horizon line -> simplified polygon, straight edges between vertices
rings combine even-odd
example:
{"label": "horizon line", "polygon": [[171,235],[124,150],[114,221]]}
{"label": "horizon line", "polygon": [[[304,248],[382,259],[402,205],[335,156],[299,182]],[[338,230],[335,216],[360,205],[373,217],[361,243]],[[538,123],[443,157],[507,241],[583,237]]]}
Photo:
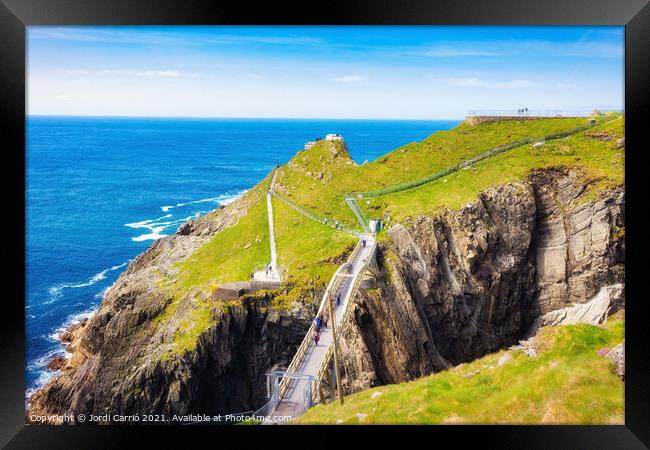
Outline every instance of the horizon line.
{"label": "horizon line", "polygon": [[36,114],[25,114],[25,118],[34,117],[63,117],[98,118],[144,118],[167,119],[227,119],[232,120],[241,119],[248,120],[252,119],[271,120],[375,120],[398,121],[425,121],[448,120],[464,120],[466,116],[461,118],[457,117],[439,118],[396,118],[352,117],[276,117],[250,116],[195,116],[147,115],[112,115],[90,114],[55,114],[40,113]]}

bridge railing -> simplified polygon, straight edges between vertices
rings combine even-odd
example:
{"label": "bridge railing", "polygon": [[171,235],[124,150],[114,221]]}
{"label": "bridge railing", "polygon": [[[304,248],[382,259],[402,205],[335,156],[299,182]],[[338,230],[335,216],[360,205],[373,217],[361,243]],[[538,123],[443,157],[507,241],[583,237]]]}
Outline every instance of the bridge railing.
{"label": "bridge railing", "polygon": [[[313,335],[315,330],[315,325],[313,320],[303,340],[286,371],[290,373],[297,372],[312,342]],[[338,275],[351,264],[348,261],[339,267],[330,281],[324,293],[320,304],[316,314],[316,317],[323,312],[327,304],[330,295],[337,290],[342,280],[342,278]],[[289,378],[284,378],[280,383],[280,398],[283,398],[291,382]]]}
{"label": "bridge railing", "polygon": [[369,231],[369,222],[363,210],[358,203],[354,196],[346,196],[345,201],[362,226],[364,232]]}
{"label": "bridge railing", "polygon": [[[328,304],[329,297],[335,293],[343,280],[341,273],[347,270],[355,260],[362,249],[361,239],[355,247],[349,256],[346,262],[340,266],[332,277],[324,293],[320,304],[316,314],[316,317],[324,311]],[[304,338],[286,370],[286,372],[291,373],[297,372],[312,342],[313,335],[315,330],[315,325],[313,320]],[[280,392],[279,399],[283,398],[286,391],[289,387],[292,380],[288,378],[283,378],[280,383]],[[313,389],[312,392],[317,392],[317,389]]]}
{"label": "bridge railing", "polygon": [[[337,327],[345,322],[352,308],[352,300],[356,294],[363,280],[364,275],[368,270],[377,248],[377,243],[375,240],[368,255],[368,260],[355,272],[352,287],[344,301],[344,310]],[[327,373],[328,367],[333,357],[334,347],[335,342],[332,342],[328,348],[317,372],[316,379],[319,381],[323,379]],[[318,392],[315,388],[312,392],[312,403],[318,403]],[[336,380],[337,384],[341,380]],[[341,374],[336,375],[340,378]]]}

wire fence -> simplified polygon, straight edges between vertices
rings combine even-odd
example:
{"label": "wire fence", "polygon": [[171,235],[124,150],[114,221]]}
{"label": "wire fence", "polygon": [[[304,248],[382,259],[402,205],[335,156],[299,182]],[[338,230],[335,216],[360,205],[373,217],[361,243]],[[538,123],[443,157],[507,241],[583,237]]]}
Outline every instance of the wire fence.
{"label": "wire fence", "polygon": [[349,233],[357,237],[361,236],[361,233],[336,220],[330,219],[323,217],[304,207],[296,203],[274,190],[273,189],[272,195],[286,205],[303,215],[313,220],[321,223],[335,229]]}
{"label": "wire fence", "polygon": [[546,141],[563,138],[588,129],[601,124],[612,119],[611,117],[603,116],[594,117],[594,123],[589,123],[560,132],[538,137],[526,137],[505,145],[499,146],[486,151],[474,157],[456,165],[446,168],[423,178],[410,182],[398,184],[377,190],[368,192],[357,192],[350,194],[357,198],[370,198],[377,197],[410,189],[426,184],[481,161],[490,158],[526,144],[542,141]]}

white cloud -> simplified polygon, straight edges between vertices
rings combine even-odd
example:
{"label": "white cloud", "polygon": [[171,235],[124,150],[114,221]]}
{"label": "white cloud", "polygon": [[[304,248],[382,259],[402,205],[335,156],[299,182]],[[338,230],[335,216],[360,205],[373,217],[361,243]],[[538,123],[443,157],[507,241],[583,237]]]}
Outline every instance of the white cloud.
{"label": "white cloud", "polygon": [[490,57],[491,56],[502,56],[503,53],[490,50],[485,50],[476,48],[457,46],[439,46],[428,49],[422,52],[422,55],[433,57],[453,57],[476,56]]}
{"label": "white cloud", "polygon": [[195,78],[199,76],[199,74],[182,72],[175,70],[147,70],[143,71],[123,70],[94,70],[75,69],[71,70],[58,70],[54,72],[67,75],[86,76],[103,76],[138,77],[160,77],[167,78],[186,77]]}
{"label": "white cloud", "polygon": [[477,78],[438,78],[433,81],[440,83],[446,84],[451,86],[472,88],[481,87],[490,88],[513,89],[526,88],[535,87],[539,85],[538,83],[524,79],[519,79],[503,81],[496,81]]}
{"label": "white cloud", "polygon": [[71,98],[68,96],[64,94],[59,94],[56,98],[64,102],[67,102],[71,101]]}
{"label": "white cloud", "polygon": [[253,73],[249,73],[251,74],[247,74],[247,77],[253,79],[260,79],[264,78],[264,76],[259,74]]}
{"label": "white cloud", "polygon": [[435,46],[410,52],[408,53],[440,58],[445,57],[516,57],[524,55],[536,55],[540,56],[549,55],[555,57],[609,58],[619,58],[623,56],[624,47],[623,41],[617,42],[610,39],[599,39],[587,40],[587,34],[577,41],[567,42],[561,42],[541,40],[523,40],[519,41],[497,40],[489,42],[483,41],[451,41]]}
{"label": "white cloud", "polygon": [[348,75],[344,76],[335,77],[333,81],[346,83],[349,82],[359,82],[367,80],[367,77],[360,75]]}
{"label": "white cloud", "polygon": [[555,87],[559,89],[575,89],[579,88],[579,86],[573,83],[567,82],[557,82],[556,84],[555,82]]}
{"label": "white cloud", "polygon": [[[67,40],[71,41],[147,45],[180,45],[184,46],[207,45],[238,45],[251,43],[269,45],[319,45],[326,42],[322,39],[299,35],[283,35],[279,36],[267,35],[245,35],[196,33],[189,36],[184,32],[162,31],[158,32],[137,30],[127,30],[78,27],[45,27],[35,26],[28,29],[29,39],[58,40]],[[213,30],[218,30],[222,27],[214,27]]]}

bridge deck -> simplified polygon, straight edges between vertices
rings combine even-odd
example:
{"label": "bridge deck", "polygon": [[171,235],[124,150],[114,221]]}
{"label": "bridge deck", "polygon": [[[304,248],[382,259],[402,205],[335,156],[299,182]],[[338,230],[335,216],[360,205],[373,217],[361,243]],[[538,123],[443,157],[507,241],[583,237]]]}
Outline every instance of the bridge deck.
{"label": "bridge deck", "polygon": [[[342,281],[337,290],[333,295],[334,312],[337,329],[341,324],[341,320],[353,286],[354,277],[348,275],[356,273],[370,258],[374,239],[372,234],[365,234],[366,245],[356,256],[355,261],[349,261],[351,265],[347,274],[341,274]],[[332,324],[328,322],[328,327],[321,330],[318,346],[312,341],[299,367],[295,372],[304,375],[316,376],[322,362],[329,347],[333,343]],[[275,410],[272,416],[287,416],[296,417],[304,413],[304,394],[308,381],[300,379],[291,382],[284,396]],[[340,304],[336,305],[336,297],[340,294],[341,300]]]}

